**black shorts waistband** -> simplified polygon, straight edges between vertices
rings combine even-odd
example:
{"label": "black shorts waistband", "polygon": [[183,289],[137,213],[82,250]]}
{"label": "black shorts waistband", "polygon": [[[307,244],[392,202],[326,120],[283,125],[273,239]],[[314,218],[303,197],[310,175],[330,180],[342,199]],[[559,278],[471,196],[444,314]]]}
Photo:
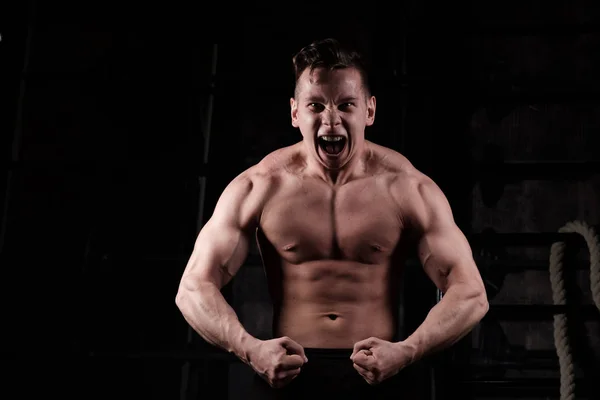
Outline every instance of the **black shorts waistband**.
{"label": "black shorts waistband", "polygon": [[310,362],[311,357],[331,359],[344,359],[349,360],[353,352],[353,349],[343,348],[304,348],[305,355],[306,355]]}

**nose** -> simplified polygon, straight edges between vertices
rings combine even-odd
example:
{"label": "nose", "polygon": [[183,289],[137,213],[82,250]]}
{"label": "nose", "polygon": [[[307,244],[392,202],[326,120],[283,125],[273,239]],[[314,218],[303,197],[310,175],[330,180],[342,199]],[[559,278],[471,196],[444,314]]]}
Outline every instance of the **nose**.
{"label": "nose", "polygon": [[341,123],[341,119],[337,111],[327,108],[323,114],[323,123],[325,126],[334,127],[340,124]]}

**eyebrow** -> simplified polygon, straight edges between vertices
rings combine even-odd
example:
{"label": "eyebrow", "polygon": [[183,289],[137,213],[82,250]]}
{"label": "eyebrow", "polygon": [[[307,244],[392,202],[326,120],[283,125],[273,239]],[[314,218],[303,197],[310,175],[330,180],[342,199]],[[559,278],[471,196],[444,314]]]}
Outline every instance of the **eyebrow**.
{"label": "eyebrow", "polygon": [[306,98],[305,101],[310,102],[323,102],[323,98],[322,97],[314,96],[310,96]]}
{"label": "eyebrow", "polygon": [[[359,100],[358,99],[358,98],[354,96],[349,96],[339,99],[340,104],[341,103],[350,102]],[[305,101],[310,102],[323,102],[323,98],[318,96],[310,96],[305,99]]]}

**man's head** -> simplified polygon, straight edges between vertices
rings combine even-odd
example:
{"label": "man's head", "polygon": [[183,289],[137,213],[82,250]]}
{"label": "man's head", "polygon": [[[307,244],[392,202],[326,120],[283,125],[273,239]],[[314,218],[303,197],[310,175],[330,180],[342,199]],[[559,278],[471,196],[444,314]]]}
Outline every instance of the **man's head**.
{"label": "man's head", "polygon": [[296,82],[294,96],[290,101],[291,107],[292,125],[300,129],[309,151],[326,169],[340,169],[363,149],[365,127],[373,124],[375,115],[375,99],[371,94],[368,82],[367,72],[360,54],[342,46],[335,39],[326,39],[314,42],[300,50],[293,58]]}
{"label": "man's head", "polygon": [[307,69],[311,72],[318,68],[322,68],[330,70],[350,68],[356,69],[360,74],[364,90],[367,96],[371,96],[371,91],[365,62],[363,56],[355,50],[344,46],[335,39],[330,38],[316,41],[304,47],[293,56],[293,63],[295,78],[295,95],[297,98],[298,82],[303,72]]}

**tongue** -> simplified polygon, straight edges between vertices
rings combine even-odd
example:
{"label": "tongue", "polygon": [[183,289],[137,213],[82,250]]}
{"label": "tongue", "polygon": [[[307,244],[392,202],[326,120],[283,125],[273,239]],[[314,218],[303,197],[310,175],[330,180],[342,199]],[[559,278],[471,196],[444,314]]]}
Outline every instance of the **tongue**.
{"label": "tongue", "polygon": [[333,142],[329,142],[322,146],[326,153],[334,155],[338,154],[343,150],[344,144],[344,140],[339,140],[341,141]]}
{"label": "tongue", "polygon": [[325,151],[330,154],[335,154],[338,152],[335,149],[336,146],[332,144],[329,144],[325,146]]}

